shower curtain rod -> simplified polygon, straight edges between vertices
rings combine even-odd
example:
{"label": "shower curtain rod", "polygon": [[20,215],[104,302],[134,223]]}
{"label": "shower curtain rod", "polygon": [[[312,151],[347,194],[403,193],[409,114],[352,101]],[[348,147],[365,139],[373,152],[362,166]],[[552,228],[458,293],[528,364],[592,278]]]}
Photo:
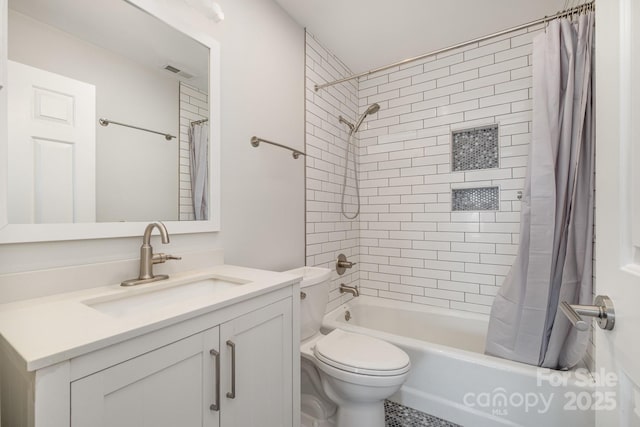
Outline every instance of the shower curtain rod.
{"label": "shower curtain rod", "polygon": [[563,11],[551,16],[546,16],[543,18],[487,35],[440,49],[414,57],[406,59],[387,65],[364,72],[326,83],[314,86],[315,91],[331,86],[365,76],[432,56],[483,41],[512,32],[540,24],[546,23],[552,20],[577,13],[581,13],[589,10],[593,10],[595,6],[595,0],[593,0]]}

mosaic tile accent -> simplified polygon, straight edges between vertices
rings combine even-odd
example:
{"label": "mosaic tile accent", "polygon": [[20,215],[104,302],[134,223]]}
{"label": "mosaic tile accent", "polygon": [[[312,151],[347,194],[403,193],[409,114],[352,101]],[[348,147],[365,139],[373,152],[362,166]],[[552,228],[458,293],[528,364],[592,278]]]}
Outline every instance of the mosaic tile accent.
{"label": "mosaic tile accent", "polygon": [[499,141],[498,124],[490,126],[456,131],[452,131],[452,171],[460,171],[495,168],[499,168],[499,155],[498,151]]}
{"label": "mosaic tile accent", "polygon": [[494,187],[469,188],[461,189],[452,189],[452,211],[472,211],[495,210],[499,210],[499,187]]}
{"label": "mosaic tile accent", "polygon": [[385,408],[385,419],[386,427],[463,427],[458,425],[436,417],[427,414],[412,408],[407,407],[387,400],[384,404]]}

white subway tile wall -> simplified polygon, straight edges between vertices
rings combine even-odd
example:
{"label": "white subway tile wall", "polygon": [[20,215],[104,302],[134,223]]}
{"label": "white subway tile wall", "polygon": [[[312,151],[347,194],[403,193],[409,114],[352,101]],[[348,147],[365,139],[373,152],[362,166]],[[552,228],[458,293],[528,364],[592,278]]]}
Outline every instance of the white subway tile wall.
{"label": "white subway tile wall", "polygon": [[180,94],[180,130],[179,139],[180,143],[179,154],[179,218],[181,220],[195,220],[191,191],[189,141],[188,130],[191,122],[194,121],[208,118],[208,94],[197,88],[180,82],[179,88]]}
{"label": "white subway tile wall", "polygon": [[[360,80],[359,103],[360,113],[374,101],[381,105],[380,113],[371,117],[361,134],[360,174],[363,206],[360,227],[360,282],[363,294],[473,312],[488,313],[496,293],[515,258],[519,239],[520,203],[517,193],[523,189],[531,134],[532,84],[531,73],[532,35],[542,30],[539,26],[503,37],[469,46],[415,63],[371,75]],[[498,168],[453,172],[451,162],[451,132],[495,124],[499,126],[500,163]],[[470,211],[452,213],[452,190],[498,186],[500,194],[499,210],[494,212]]]}
{"label": "white subway tile wall", "polygon": [[[316,92],[313,86],[353,74],[336,56],[321,46],[311,34],[306,33],[306,96],[306,235],[306,265],[327,267],[333,270],[328,310],[332,310],[352,296],[339,294],[339,285],[343,283],[350,286],[359,286],[359,218],[350,221],[341,214],[341,194],[347,147],[348,127],[338,121],[340,115],[353,124],[356,118],[358,107],[358,82],[354,80]],[[347,189],[345,199],[348,214],[352,216],[357,208],[355,196],[355,175],[352,159],[359,157],[356,140],[355,151],[351,151],[347,178]],[[344,253],[349,260],[358,263],[341,277],[335,272],[335,264],[339,253]]]}

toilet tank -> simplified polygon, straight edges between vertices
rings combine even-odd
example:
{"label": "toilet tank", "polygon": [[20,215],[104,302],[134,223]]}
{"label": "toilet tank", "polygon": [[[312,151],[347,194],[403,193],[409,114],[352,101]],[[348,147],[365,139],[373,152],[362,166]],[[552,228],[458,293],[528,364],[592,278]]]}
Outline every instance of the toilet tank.
{"label": "toilet tank", "polygon": [[301,290],[300,312],[301,336],[302,341],[312,336],[319,331],[325,312],[329,296],[329,289],[331,270],[327,268],[305,266],[285,272],[287,273],[304,276],[300,284]]}

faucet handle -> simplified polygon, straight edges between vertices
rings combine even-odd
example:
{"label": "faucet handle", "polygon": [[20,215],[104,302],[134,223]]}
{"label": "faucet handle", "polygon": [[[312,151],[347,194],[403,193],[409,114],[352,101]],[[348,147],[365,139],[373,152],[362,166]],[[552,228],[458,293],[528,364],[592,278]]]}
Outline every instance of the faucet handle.
{"label": "faucet handle", "polygon": [[152,255],[152,263],[154,264],[163,263],[167,261],[168,260],[179,260],[183,259],[181,257],[168,254],[161,253],[157,253]]}
{"label": "faucet handle", "polygon": [[353,267],[357,263],[347,261],[347,257],[344,254],[340,253],[336,261],[336,271],[339,275],[343,275],[345,273],[346,269],[349,269]]}

